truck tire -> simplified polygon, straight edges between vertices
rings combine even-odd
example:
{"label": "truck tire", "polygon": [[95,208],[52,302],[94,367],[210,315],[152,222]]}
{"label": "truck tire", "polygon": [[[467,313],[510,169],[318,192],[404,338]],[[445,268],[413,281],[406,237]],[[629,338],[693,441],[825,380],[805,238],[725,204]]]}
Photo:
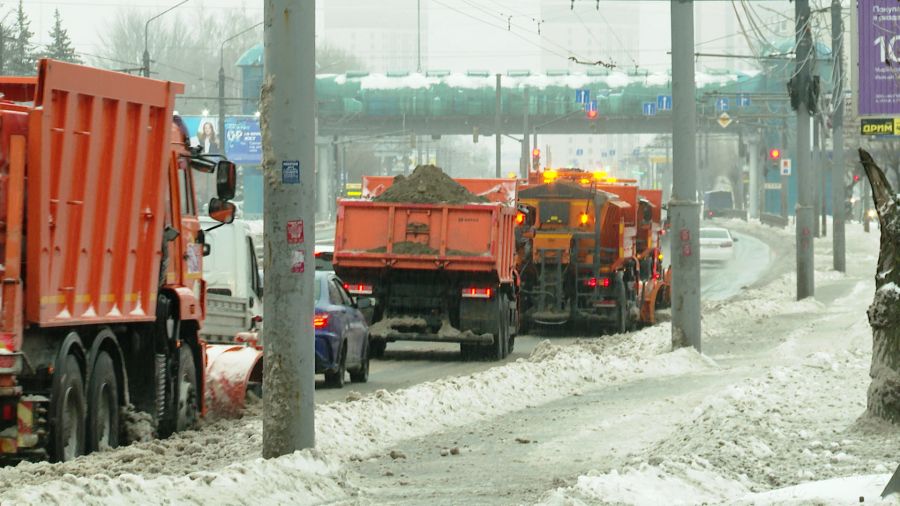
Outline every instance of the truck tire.
{"label": "truck tire", "polygon": [[615,333],[622,334],[629,331],[630,323],[630,317],[627,305],[627,299],[625,287],[621,274],[616,277],[617,288],[616,311]]}
{"label": "truck tire", "polygon": [[498,310],[498,328],[497,332],[494,336],[493,343],[486,346],[485,353],[485,359],[493,361],[498,361],[505,358],[508,347],[507,343],[508,335],[508,330],[507,313],[504,307],[505,303],[501,297],[497,297],[498,302],[497,306]]}
{"label": "truck tire", "polygon": [[478,359],[480,355],[480,346],[476,344],[474,345],[472,344],[460,343],[460,353],[462,361],[473,361]]}
{"label": "truck tire", "polygon": [[119,443],[119,392],[113,360],[107,352],[100,352],[95,360],[88,386],[88,401],[89,411],[87,429],[88,451],[94,451],[103,450],[117,447]]}
{"label": "truck tire", "polygon": [[361,360],[361,364],[357,370],[350,372],[350,378],[353,383],[367,383],[369,374],[369,362],[370,362],[368,345],[363,353]]}
{"label": "truck tire", "polygon": [[179,360],[178,373],[175,379],[175,400],[176,412],[175,427],[176,431],[183,431],[194,427],[199,419],[199,394],[196,371],[192,348],[185,342],[179,349]]}
{"label": "truck tire", "polygon": [[346,370],[346,344],[342,344],[339,357],[337,370],[333,372],[324,372],[326,386],[339,389],[344,387],[345,381],[344,381]]}
{"label": "truck tire", "polygon": [[85,441],[86,409],[82,371],[79,361],[74,355],[69,354],[54,374],[54,385],[52,397],[53,427],[51,454],[53,460],[58,462],[69,461],[85,453],[86,448]]}
{"label": "truck tire", "polygon": [[373,358],[377,358],[379,359],[383,358],[386,348],[387,342],[383,340],[379,339],[370,340],[371,351],[369,356]]}

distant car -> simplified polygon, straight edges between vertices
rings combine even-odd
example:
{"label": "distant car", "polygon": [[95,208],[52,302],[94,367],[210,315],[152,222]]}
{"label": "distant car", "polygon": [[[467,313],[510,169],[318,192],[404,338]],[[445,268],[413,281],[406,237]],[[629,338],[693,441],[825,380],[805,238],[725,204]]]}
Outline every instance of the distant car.
{"label": "distant car", "polygon": [[358,383],[368,382],[369,366],[369,328],[359,308],[365,309],[371,302],[366,299],[361,299],[358,305],[343,287],[341,281],[333,272],[323,271],[315,271],[315,311],[314,318],[315,340],[315,374],[324,374],[326,385],[336,388],[343,388],[346,372],[349,372],[351,381]]}
{"label": "distant car", "polygon": [[737,240],[727,229],[714,227],[702,227],[700,230],[699,242],[700,240],[700,256],[701,262],[718,262],[723,263],[733,259],[735,250],[734,245]]}
{"label": "distant car", "polygon": [[732,192],[725,190],[717,190],[704,193],[704,218],[709,219],[720,215],[722,211],[734,210],[734,201]]}
{"label": "distant car", "polygon": [[332,262],[333,260],[334,249],[332,245],[315,245],[315,270],[320,271],[334,271]]}

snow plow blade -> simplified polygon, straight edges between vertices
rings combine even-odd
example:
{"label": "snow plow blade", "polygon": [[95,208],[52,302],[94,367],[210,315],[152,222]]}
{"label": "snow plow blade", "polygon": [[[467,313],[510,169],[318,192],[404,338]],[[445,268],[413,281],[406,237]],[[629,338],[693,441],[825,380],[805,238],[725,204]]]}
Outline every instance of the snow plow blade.
{"label": "snow plow blade", "polygon": [[207,345],[207,359],[206,380],[207,404],[212,414],[222,417],[236,417],[241,415],[245,406],[245,401],[248,390],[254,389],[259,395],[262,383],[262,364],[263,352],[255,347],[243,345]]}

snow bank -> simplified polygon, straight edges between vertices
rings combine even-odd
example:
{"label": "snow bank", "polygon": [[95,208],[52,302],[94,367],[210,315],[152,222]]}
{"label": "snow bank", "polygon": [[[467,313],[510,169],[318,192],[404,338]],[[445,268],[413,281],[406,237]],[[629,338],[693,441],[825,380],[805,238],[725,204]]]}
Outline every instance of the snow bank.
{"label": "snow bank", "polygon": [[316,406],[317,452],[302,452],[270,461],[258,460],[261,438],[260,405],[251,406],[250,414],[241,421],[217,421],[199,432],[178,434],[167,440],[150,442],[93,455],[65,464],[23,464],[0,472],[0,501],[61,503],[73,493],[80,499],[107,502],[139,501],[143,503],[208,502],[216,493],[238,504],[255,501],[294,502],[326,497],[337,498],[355,493],[339,470],[337,462],[365,458],[387,451],[398,442],[501,415],[568,396],[593,386],[696,371],[715,370],[715,363],[688,348],[671,352],[670,325],[663,324],[631,334],[611,336],[602,340],[586,340],[569,346],[542,342],[530,358],[463,377],[442,379],[393,392],[381,390],[362,398],[351,393],[347,401]]}

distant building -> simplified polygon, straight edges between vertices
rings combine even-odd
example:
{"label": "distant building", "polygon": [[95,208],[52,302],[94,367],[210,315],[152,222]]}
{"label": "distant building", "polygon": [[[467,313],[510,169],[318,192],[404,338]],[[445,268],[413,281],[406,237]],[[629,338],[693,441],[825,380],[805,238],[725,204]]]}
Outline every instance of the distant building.
{"label": "distant building", "polygon": [[[357,0],[318,0],[317,8],[320,18],[317,22],[317,33],[318,43],[340,48],[365,62],[366,70],[373,72],[384,72],[392,70],[416,71],[418,62],[417,0],[380,0],[376,2],[361,2]],[[427,68],[428,38],[428,2],[421,1],[421,41],[422,69]]]}

